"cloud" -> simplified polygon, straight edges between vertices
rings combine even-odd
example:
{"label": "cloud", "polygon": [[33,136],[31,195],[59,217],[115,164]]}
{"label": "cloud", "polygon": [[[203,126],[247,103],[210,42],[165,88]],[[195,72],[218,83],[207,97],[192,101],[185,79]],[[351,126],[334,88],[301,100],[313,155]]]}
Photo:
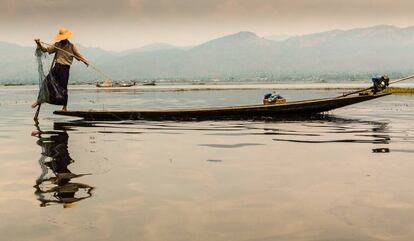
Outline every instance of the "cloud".
{"label": "cloud", "polygon": [[[261,35],[282,34],[299,34],[341,28],[349,28],[382,24],[392,24],[402,26],[411,25],[414,21],[414,15],[410,12],[414,7],[414,1],[410,0],[350,0],[346,1],[340,0],[116,0],[4,0],[0,0],[0,40],[22,42],[34,35],[47,36],[52,36],[61,25],[75,30],[75,36],[80,38],[86,44],[111,48],[119,48],[118,42],[122,44],[121,48],[135,47],[145,44],[158,41],[184,45],[198,43],[218,36],[243,30],[253,31]],[[117,38],[117,45],[114,44],[114,38]]]}
{"label": "cloud", "polygon": [[0,0],[1,5],[0,12],[3,19],[8,18],[14,21],[21,19],[42,18],[47,19],[51,17],[64,19],[68,18],[80,20],[106,21],[114,19],[136,21],[143,19],[150,19],[154,21],[163,21],[167,19],[171,21],[193,19],[193,21],[216,18],[239,21],[245,19],[272,19],[277,20],[281,18],[302,19],[311,16],[335,16],[339,18],[346,17],[353,17],[364,18],[364,16],[377,16],[378,21],[383,16],[411,15],[410,11],[414,6],[414,2],[410,0],[391,1],[387,0],[368,0],[364,1],[350,0],[346,1],[340,0],[120,0],[116,1],[100,0],[18,0]]}

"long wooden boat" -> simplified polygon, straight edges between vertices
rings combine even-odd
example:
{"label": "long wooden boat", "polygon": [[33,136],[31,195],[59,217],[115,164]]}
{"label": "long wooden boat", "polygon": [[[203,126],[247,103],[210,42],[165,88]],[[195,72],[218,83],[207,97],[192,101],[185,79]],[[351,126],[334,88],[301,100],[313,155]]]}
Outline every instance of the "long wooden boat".
{"label": "long wooden boat", "polygon": [[119,82],[115,82],[111,80],[103,80],[105,81],[100,81],[96,82],[96,87],[104,88],[119,87],[130,87],[135,85],[135,82],[130,82],[132,81],[127,82],[123,81]]}
{"label": "long wooden boat", "polygon": [[142,83],[143,86],[155,86],[156,85],[156,81],[154,79],[153,81],[149,81],[145,82]]}
{"label": "long wooden boat", "polygon": [[382,97],[389,95],[389,93],[381,93],[373,95],[361,95],[341,97],[328,98],[299,101],[294,101],[283,104],[263,105],[264,104],[211,108],[185,109],[155,110],[103,110],[55,111],[53,114],[76,117],[80,117],[89,120],[179,120],[206,120],[229,119],[252,119],[279,118],[297,116],[308,116],[329,111],[335,109],[354,104]]}

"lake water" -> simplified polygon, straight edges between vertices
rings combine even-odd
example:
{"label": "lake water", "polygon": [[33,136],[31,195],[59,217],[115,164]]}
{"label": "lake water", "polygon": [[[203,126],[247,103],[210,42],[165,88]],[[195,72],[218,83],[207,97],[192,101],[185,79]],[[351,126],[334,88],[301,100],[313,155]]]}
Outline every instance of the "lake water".
{"label": "lake water", "polygon": [[[414,200],[414,96],[390,96],[332,111],[324,118],[305,121],[227,121],[171,122],[129,121],[123,122],[83,122],[51,115],[56,106],[42,106],[39,126],[35,126],[32,118],[35,112],[28,107],[38,92],[33,87],[0,87],[0,240],[227,240],[365,240],[414,240]],[[164,91],[132,89],[112,91],[78,87],[70,91],[69,109],[118,109],[203,107],[261,103],[262,96],[269,90],[242,90]],[[306,99],[339,95],[343,90],[279,90],[289,100]]]}

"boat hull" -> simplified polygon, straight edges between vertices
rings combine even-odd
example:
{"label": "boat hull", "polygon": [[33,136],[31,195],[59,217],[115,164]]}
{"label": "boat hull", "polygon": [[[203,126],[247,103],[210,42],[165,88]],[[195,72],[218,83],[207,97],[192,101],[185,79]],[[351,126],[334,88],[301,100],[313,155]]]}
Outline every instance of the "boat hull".
{"label": "boat hull", "polygon": [[335,109],[354,104],[390,95],[388,94],[377,94],[375,95],[351,96],[301,101],[289,102],[285,104],[265,105],[253,105],[213,108],[190,109],[154,110],[98,110],[76,111],[55,111],[53,114],[76,117],[80,117],[89,120],[178,120],[206,120],[229,119],[252,119],[275,118],[279,118],[297,116],[308,116],[329,111]]}

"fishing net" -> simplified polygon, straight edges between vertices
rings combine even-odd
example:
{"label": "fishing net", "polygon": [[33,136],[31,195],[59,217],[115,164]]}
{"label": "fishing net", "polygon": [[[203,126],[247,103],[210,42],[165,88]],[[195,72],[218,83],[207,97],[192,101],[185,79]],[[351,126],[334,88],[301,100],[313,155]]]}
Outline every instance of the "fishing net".
{"label": "fishing net", "polygon": [[35,52],[36,59],[37,61],[39,81],[39,91],[38,95],[37,102],[41,104],[41,103],[60,104],[64,102],[65,96],[64,97],[66,90],[62,86],[57,83],[53,69],[54,59],[52,62],[50,70],[47,76],[45,73],[44,68],[44,60],[46,60],[46,54],[41,51],[38,47]]}

